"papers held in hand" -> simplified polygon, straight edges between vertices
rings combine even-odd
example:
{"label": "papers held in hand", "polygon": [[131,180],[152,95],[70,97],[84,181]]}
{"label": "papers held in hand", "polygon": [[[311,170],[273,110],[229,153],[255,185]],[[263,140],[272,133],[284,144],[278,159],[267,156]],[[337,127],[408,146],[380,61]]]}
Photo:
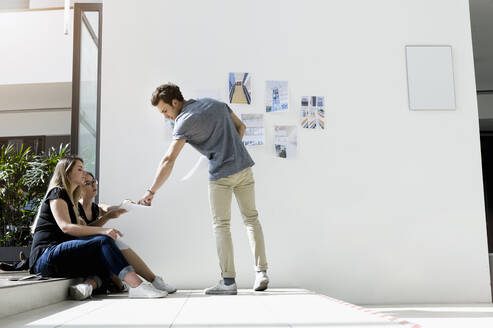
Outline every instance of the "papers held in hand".
{"label": "papers held in hand", "polygon": [[124,200],[119,207],[120,209],[124,209],[128,211],[127,212],[138,209],[150,209],[150,206],[146,206],[137,204],[133,202],[130,200]]}

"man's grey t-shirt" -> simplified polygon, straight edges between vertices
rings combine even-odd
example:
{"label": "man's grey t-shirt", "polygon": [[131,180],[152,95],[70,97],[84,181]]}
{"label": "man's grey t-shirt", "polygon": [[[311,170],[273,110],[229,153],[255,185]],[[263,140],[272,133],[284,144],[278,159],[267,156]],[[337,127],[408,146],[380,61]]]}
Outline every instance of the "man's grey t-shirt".
{"label": "man's grey t-shirt", "polygon": [[254,165],[254,162],[246,149],[235,127],[231,114],[231,110],[227,104],[208,98],[204,98],[196,100],[192,99],[185,102],[181,112],[175,120],[175,125],[173,131],[173,137],[175,140],[186,139],[188,143],[209,159],[209,180],[217,180],[229,176]]}

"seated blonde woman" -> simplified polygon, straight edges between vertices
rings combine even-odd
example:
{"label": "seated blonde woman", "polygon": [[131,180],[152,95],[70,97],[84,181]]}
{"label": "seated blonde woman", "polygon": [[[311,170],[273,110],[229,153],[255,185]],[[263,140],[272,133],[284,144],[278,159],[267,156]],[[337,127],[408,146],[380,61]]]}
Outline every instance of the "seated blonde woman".
{"label": "seated blonde woman", "polygon": [[84,282],[68,288],[73,299],[83,300],[91,296],[94,290],[99,289],[107,283],[112,275],[116,275],[129,285],[129,298],[161,298],[167,295],[166,291],[159,290],[147,282],[143,282],[115,244],[117,237],[123,235],[117,229],[94,226],[87,226],[80,218],[77,204],[80,197],[81,189],[85,181],[85,173],[82,159],[75,156],[70,156],[59,161],[56,166],[47,191],[32,227],[33,237],[29,263],[30,272],[46,277],[84,277]]}
{"label": "seated blonde woman", "polygon": [[[103,204],[98,204],[93,201],[98,192],[98,183],[93,174],[87,171],[79,203],[79,214],[88,226],[97,226],[102,227],[111,219],[117,218],[126,211],[116,206],[110,206]],[[125,243],[120,238],[114,242],[130,265],[134,268],[136,273],[152,284],[156,288],[160,290],[165,291],[170,294],[176,292],[176,288],[164,282],[163,278],[154,274],[153,272],[139,256]],[[113,282],[122,290],[124,289],[122,282],[117,276],[113,275],[112,278]]]}

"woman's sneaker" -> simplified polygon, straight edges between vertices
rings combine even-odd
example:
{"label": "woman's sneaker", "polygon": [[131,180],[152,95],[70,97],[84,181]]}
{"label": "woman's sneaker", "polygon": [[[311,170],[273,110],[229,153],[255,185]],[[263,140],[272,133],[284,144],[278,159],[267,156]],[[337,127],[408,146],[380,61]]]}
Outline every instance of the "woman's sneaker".
{"label": "woman's sneaker", "polygon": [[146,282],[142,282],[139,286],[134,288],[130,287],[129,290],[129,298],[162,298],[167,296],[169,294],[165,291],[159,290],[155,288],[152,284]]}
{"label": "woman's sneaker", "polygon": [[225,285],[223,280],[220,280],[217,284],[217,285],[208,288],[204,290],[204,293],[210,295],[237,295],[237,288],[236,283],[234,283],[230,285]]}
{"label": "woman's sneaker", "polygon": [[92,285],[88,284],[80,283],[81,284],[74,285],[69,287],[69,294],[71,299],[76,300],[84,300],[88,298],[92,295],[93,288]]}
{"label": "woman's sneaker", "polygon": [[165,291],[169,294],[175,293],[177,290],[176,288],[164,282],[163,278],[157,275],[152,283],[152,284],[156,289],[160,290]]}

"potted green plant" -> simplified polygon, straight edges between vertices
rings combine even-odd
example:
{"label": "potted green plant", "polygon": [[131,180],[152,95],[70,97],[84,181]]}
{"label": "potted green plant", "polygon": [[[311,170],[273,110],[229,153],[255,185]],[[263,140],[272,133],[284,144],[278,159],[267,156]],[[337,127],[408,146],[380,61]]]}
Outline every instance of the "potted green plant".
{"label": "potted green plant", "polygon": [[68,151],[68,145],[60,145],[59,149],[52,148],[40,155],[34,155],[30,148],[18,147],[9,145],[0,147],[0,262],[10,262],[17,261],[21,250],[28,256],[31,238],[30,227],[37,213],[40,203],[46,192],[50,178],[59,159],[63,157]]}

